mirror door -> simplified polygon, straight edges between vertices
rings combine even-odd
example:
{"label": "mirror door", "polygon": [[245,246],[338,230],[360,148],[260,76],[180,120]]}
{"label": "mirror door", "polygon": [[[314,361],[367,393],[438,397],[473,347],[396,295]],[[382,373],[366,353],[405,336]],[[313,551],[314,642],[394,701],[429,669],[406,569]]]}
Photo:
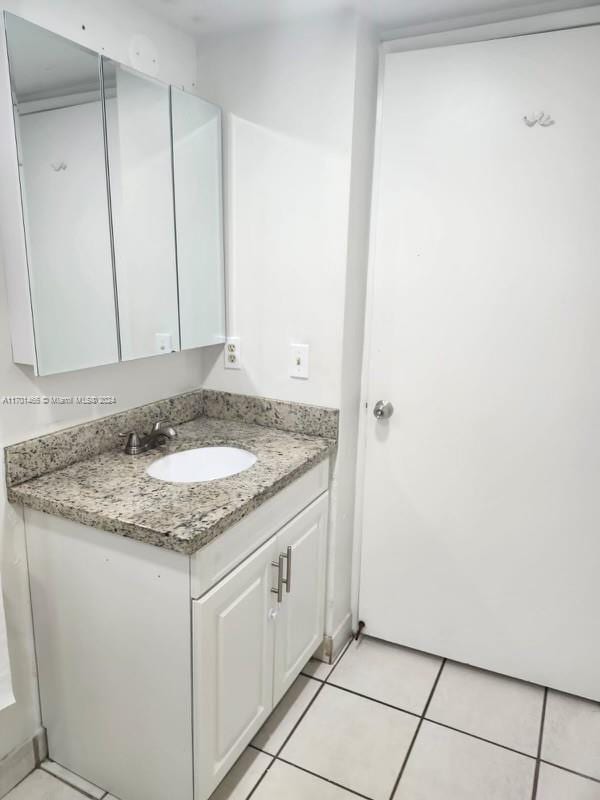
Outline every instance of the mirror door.
{"label": "mirror door", "polygon": [[224,284],[221,112],[219,107],[193,95],[172,87],[171,96],[174,183],[180,315],[181,349],[218,344],[225,341]]}
{"label": "mirror door", "polygon": [[169,87],[115,62],[103,58],[103,72],[106,112],[106,128],[120,336],[122,361],[180,350],[172,168]]}
{"label": "mirror door", "polygon": [[11,14],[5,14],[5,21],[18,155],[37,366],[40,376],[114,362],[119,359],[109,221],[99,59],[98,55]]}
{"label": "mirror door", "polygon": [[[20,327],[12,324],[13,352],[44,375],[222,343],[225,339],[221,109],[196,96],[157,81],[5,12],[10,89],[14,116],[24,234],[17,257],[7,266],[16,294],[10,310],[19,315]],[[15,164],[10,155],[15,187],[4,194],[10,204],[18,190]],[[21,323],[23,312],[31,304],[33,322]],[[6,222],[13,237],[15,224]]]}

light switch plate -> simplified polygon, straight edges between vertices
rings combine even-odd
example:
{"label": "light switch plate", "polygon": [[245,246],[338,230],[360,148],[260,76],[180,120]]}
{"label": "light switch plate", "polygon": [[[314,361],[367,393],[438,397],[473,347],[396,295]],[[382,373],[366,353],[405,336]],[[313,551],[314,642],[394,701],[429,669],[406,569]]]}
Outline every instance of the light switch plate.
{"label": "light switch plate", "polygon": [[241,369],[241,360],[240,341],[239,337],[230,337],[226,339],[224,354],[224,365],[226,369]]}
{"label": "light switch plate", "polygon": [[289,360],[289,376],[293,378],[302,379],[309,379],[309,344],[298,344],[290,343]]}
{"label": "light switch plate", "polygon": [[158,354],[167,353],[173,352],[172,335],[169,333],[155,333],[156,350]]}

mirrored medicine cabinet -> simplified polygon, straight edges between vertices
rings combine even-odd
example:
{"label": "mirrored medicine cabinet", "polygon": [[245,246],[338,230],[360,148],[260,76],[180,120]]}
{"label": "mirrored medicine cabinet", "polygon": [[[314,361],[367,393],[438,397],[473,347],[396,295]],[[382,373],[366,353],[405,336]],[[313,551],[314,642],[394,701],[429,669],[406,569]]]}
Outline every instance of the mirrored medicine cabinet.
{"label": "mirrored medicine cabinet", "polygon": [[2,148],[2,228],[14,361],[33,365],[36,374],[45,375],[221,343],[225,340],[221,120],[221,109],[201,98],[148,77],[11,14],[5,12],[6,53],[0,90],[1,113],[13,114],[12,148]]}

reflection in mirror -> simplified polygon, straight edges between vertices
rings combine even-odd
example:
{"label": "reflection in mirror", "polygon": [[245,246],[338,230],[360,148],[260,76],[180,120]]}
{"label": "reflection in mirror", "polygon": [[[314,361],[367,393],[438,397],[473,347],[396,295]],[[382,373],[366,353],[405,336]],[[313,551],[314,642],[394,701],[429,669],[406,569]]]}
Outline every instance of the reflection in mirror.
{"label": "reflection in mirror", "polygon": [[179,289],[181,344],[182,349],[221,343],[225,340],[222,187],[221,146],[221,108],[192,95],[172,87],[173,158]]}
{"label": "reflection in mirror", "polygon": [[168,87],[107,59],[103,59],[108,153],[121,349],[123,360],[179,350],[179,331],[173,200],[169,95]]}
{"label": "reflection in mirror", "polygon": [[38,371],[42,375],[118,361],[118,350],[107,194],[106,169],[98,56],[62,38],[10,14],[5,14],[6,31],[16,131]]}

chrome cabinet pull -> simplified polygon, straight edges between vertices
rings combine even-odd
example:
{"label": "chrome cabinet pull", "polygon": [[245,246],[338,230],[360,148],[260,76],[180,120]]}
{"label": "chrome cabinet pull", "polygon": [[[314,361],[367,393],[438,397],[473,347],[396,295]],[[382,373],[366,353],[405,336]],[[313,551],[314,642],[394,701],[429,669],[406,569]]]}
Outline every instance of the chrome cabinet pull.
{"label": "chrome cabinet pull", "polygon": [[286,593],[291,593],[292,567],[292,546],[288,546],[286,555],[282,554],[281,558],[285,558],[287,562],[286,577],[283,581],[286,587]]}
{"label": "chrome cabinet pull", "polygon": [[280,605],[283,599],[283,585],[284,581],[283,576],[283,561],[285,557],[285,554],[280,554],[277,562],[273,561],[272,566],[278,567],[278,573],[277,588],[272,588],[270,592],[277,594],[277,600]]}

